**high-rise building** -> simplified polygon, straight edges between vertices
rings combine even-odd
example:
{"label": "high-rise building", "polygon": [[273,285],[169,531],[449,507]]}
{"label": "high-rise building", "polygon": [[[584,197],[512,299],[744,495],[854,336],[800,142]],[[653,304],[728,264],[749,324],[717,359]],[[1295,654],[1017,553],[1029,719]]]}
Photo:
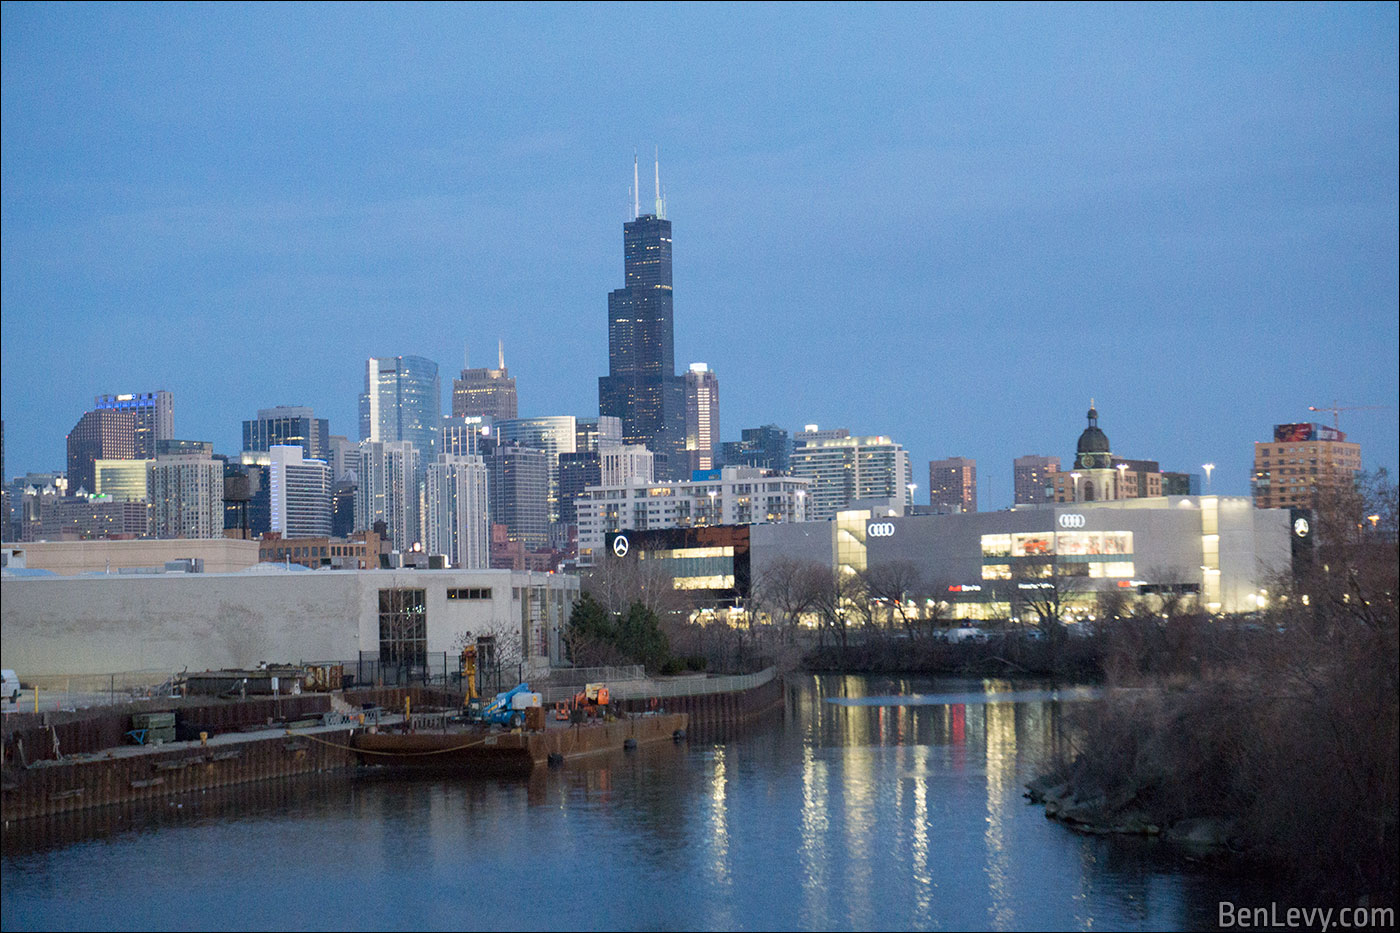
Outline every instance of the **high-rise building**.
{"label": "high-rise building", "polygon": [[1053,474],[1060,472],[1060,458],[1053,456],[1027,455],[1015,458],[1013,483],[1015,504],[1042,504],[1052,500]]}
{"label": "high-rise building", "polygon": [[587,488],[601,484],[601,454],[596,451],[585,451],[569,454],[561,454],[559,460],[559,524],[566,525],[577,525],[577,501],[585,495]]}
{"label": "high-rise building", "polygon": [[420,508],[419,485],[416,480],[420,470],[418,449],[409,441],[376,442],[364,440],[360,445],[360,469],[355,501],[355,530],[372,530],[376,522],[385,522],[387,535],[395,551],[408,552],[415,543],[420,543]]}
{"label": "high-rise building", "polygon": [[809,478],[811,500],[806,509],[809,520],[827,520],[835,517],[836,513],[861,500],[877,500],[903,513],[910,504],[912,473],[908,452],[886,436],[850,436],[848,429],[821,430],[815,425],[810,425],[796,436],[790,462],[792,476]]}
{"label": "high-rise building", "polygon": [[135,415],[134,439],[135,455],[139,459],[155,457],[155,441],[173,439],[173,394],[167,391],[159,390],[155,392],[99,396],[95,399],[94,411],[129,411]]}
{"label": "high-rise building", "polygon": [[417,476],[420,481],[427,464],[437,452],[441,421],[440,384],[437,363],[417,356],[402,356],[389,358],[370,358],[366,363],[365,390],[360,399],[360,440],[380,443],[407,442],[412,443],[420,458]]}
{"label": "high-rise building", "polygon": [[323,460],[304,457],[302,445],[274,445],[270,448],[269,491],[271,514],[271,530],[289,538],[330,536],[332,532],[331,509],[332,478],[330,466]]}
{"label": "high-rise building", "polygon": [[976,460],[961,457],[954,457],[929,462],[929,481],[930,505],[947,511],[977,512]]}
{"label": "high-rise building", "polygon": [[1319,498],[1351,486],[1361,468],[1360,444],[1346,441],[1346,434],[1333,427],[1314,423],[1275,424],[1272,441],[1254,443],[1253,497],[1256,508],[1316,507]]}
{"label": "high-rise building", "polygon": [[447,555],[449,566],[470,569],[490,567],[487,465],[481,456],[444,453],[439,455],[427,470],[426,489],[426,546],[429,553]]}
{"label": "high-rise building", "polygon": [[113,460],[150,459],[154,455],[152,450],[138,458],[136,443],[137,415],[128,410],[100,409],[86,412],[66,437],[68,487],[74,494],[94,492],[96,485],[94,464],[96,460]]}
{"label": "high-rise building", "polygon": [[688,470],[692,471],[713,469],[717,464],[720,444],[719,437],[720,427],[719,388],[717,376],[705,363],[692,363],[685,375],[686,425],[685,443]]}
{"label": "high-rise building", "polygon": [[668,478],[683,477],[688,464],[684,455],[685,416],[684,405],[684,381],[676,376],[674,360],[672,272],[672,230],[660,191],[658,162],[654,213],[641,214],[635,167],[634,161],[634,219],[624,224],[624,287],[608,293],[609,344],[609,374],[599,379],[599,414],[620,417],[624,442],[647,445],[658,457],[658,471]]}
{"label": "high-rise building", "polygon": [[608,486],[619,486],[627,484],[650,484],[656,481],[654,455],[644,445],[625,445],[607,450],[600,454],[600,484]]}
{"label": "high-rise building", "polygon": [[448,453],[462,455],[484,455],[491,446],[491,439],[493,435],[492,420],[489,416],[473,415],[447,415],[442,418],[440,432],[439,453]]}
{"label": "high-rise building", "polygon": [[488,473],[487,489],[490,505],[490,519],[492,523],[506,526],[508,539],[513,542],[521,542],[527,550],[536,550],[548,546],[550,535],[548,495],[549,491],[549,464],[547,451],[511,442],[500,442],[486,458]]}
{"label": "high-rise building", "polygon": [[329,435],[329,447],[326,459],[328,464],[331,468],[333,480],[338,483],[358,474],[358,443],[350,440],[346,436],[338,435]]}
{"label": "high-rise building", "polygon": [[576,417],[576,432],[575,453],[596,452],[623,444],[621,419],[612,416]]}
{"label": "high-rise building", "polygon": [[271,531],[270,472],[270,455],[266,452],[245,452],[236,460],[229,460],[224,463],[224,536],[255,541]]}
{"label": "high-rise building", "polygon": [[328,420],[315,418],[313,408],[300,406],[279,406],[269,409],[260,409],[255,420],[243,421],[243,451],[267,451],[278,445],[296,445],[301,447],[305,457],[329,462],[331,454]]}
{"label": "high-rise building", "polygon": [[225,463],[212,458],[212,444],[205,442],[188,442],[175,448],[181,452],[158,454],[149,468],[147,499],[149,503],[152,535],[158,538],[215,538],[224,536],[224,495],[223,482]]}
{"label": "high-rise building", "polygon": [[494,422],[493,429],[498,443],[514,443],[544,451],[547,456],[549,489],[548,494],[548,516],[551,523],[559,522],[558,489],[558,467],[560,454],[576,452],[578,429],[577,419],[572,416],[563,415],[531,418],[520,418]]}
{"label": "high-rise building", "polygon": [[740,441],[722,443],[722,463],[726,466],[751,466],[775,472],[785,472],[789,470],[792,445],[788,432],[776,425],[769,424],[760,427],[742,429]]}
{"label": "high-rise building", "polygon": [[[494,420],[515,419],[518,415],[518,404],[515,378],[509,375],[504,362],[503,343],[498,343],[498,368],[464,368],[459,379],[453,381],[451,412],[453,416],[483,416]],[[469,367],[469,359],[464,358],[464,366]]]}

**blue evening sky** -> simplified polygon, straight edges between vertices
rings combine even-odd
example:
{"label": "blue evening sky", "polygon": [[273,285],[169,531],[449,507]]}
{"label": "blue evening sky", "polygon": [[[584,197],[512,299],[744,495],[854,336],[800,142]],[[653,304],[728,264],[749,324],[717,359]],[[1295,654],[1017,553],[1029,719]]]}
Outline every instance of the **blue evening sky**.
{"label": "blue evening sky", "polygon": [[475,366],[490,363],[502,338],[524,415],[597,414],[597,377],[606,371],[606,292],[622,284],[622,232],[634,149],[642,153],[645,192],[656,145],[675,236],[676,362],[707,361],[720,377],[723,438],[768,421],[890,435],[912,451],[919,499],[927,501],[927,460],[960,454],[978,460],[983,509],[1010,503],[1012,458],[1032,452],[1070,457],[1091,395],[1116,453],[1191,472],[1216,462],[1215,490],[1247,495],[1253,446],[1277,422],[1323,420],[1308,405],[1376,405],[1341,416],[1367,467],[1397,464],[1398,40],[1396,5],[794,5],[65,5],[3,5],[3,405],[7,474],[64,467],[64,436],[100,392],[173,391],[177,434],[237,452],[241,421],[263,406],[307,404],[353,439],[365,357],[414,353],[439,361],[446,400],[467,343]]}

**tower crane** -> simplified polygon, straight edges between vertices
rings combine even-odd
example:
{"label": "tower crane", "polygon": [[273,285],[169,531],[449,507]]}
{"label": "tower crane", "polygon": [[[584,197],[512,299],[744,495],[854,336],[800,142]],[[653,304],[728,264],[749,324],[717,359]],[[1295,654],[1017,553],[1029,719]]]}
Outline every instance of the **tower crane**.
{"label": "tower crane", "polygon": [[1309,406],[1308,410],[1312,412],[1331,412],[1334,417],[1334,429],[1339,430],[1339,412],[1344,411],[1373,410],[1380,410],[1388,406],[1369,405],[1355,406],[1339,406],[1335,399],[1332,406]]}

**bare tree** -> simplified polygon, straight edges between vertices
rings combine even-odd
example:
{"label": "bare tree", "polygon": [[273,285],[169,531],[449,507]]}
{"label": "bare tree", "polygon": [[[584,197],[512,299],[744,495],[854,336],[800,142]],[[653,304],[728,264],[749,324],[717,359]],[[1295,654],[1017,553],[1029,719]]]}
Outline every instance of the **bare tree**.
{"label": "bare tree", "polygon": [[760,607],[768,612],[782,639],[789,641],[802,619],[815,611],[818,593],[824,575],[829,571],[823,565],[812,562],[782,558],[769,565],[751,584],[751,590]]}
{"label": "bare tree", "polygon": [[859,575],[866,593],[877,605],[885,608],[892,620],[897,618],[901,627],[913,638],[917,633],[919,616],[917,608],[912,613],[908,610],[915,606],[924,589],[922,574],[915,563],[907,561],[895,561],[868,568]]}

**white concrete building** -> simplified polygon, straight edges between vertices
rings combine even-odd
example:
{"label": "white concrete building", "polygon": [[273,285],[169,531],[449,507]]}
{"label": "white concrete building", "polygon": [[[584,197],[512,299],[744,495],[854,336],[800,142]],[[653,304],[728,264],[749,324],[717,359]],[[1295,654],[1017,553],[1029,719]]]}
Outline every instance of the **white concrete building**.
{"label": "white concrete building", "polygon": [[356,530],[369,530],[378,521],[385,522],[392,547],[400,552],[411,550],[413,544],[421,542],[418,475],[420,453],[413,443],[406,441],[363,441],[360,445],[360,471],[355,495],[354,522]]}
{"label": "white concrete building", "polygon": [[600,451],[601,486],[618,486],[630,483],[635,484],[648,484],[655,482],[654,455],[645,445],[624,445]]}
{"label": "white concrete building", "polygon": [[526,678],[561,660],[561,631],[579,594],[579,579],[568,575],[488,570],[460,571],[375,570],[371,571],[289,571],[265,566],[240,573],[121,574],[63,577],[5,572],[0,584],[0,620],[4,628],[0,663],[25,677],[253,667],[260,662],[353,662],[366,657],[384,661],[396,656],[437,669],[446,653],[450,668],[464,639],[491,638],[503,663],[520,664]]}
{"label": "white concrete building", "polygon": [[217,538],[223,536],[223,463],[212,459],[208,453],[199,452],[158,456],[149,466],[147,498],[151,507],[151,534],[158,538]]}
{"label": "white concrete building", "polygon": [[429,553],[446,555],[450,566],[464,568],[486,568],[490,566],[487,479],[487,467],[483,457],[441,453],[428,468],[426,484],[426,545]]}
{"label": "white concrete building", "polygon": [[305,457],[301,445],[274,445],[269,448],[269,495],[272,531],[287,537],[322,537],[331,535],[331,504],[332,470],[325,461]]}
{"label": "white concrete building", "polygon": [[878,500],[903,513],[911,503],[912,470],[907,451],[886,436],[852,436],[844,429],[822,431],[815,425],[808,425],[806,430],[794,436],[795,446],[790,459],[790,471],[794,476],[808,478],[811,484],[810,516],[812,520],[830,520],[840,511],[861,500]]}
{"label": "white concrete building", "polygon": [[709,479],[672,483],[625,483],[590,487],[577,503],[579,524],[579,565],[592,566],[608,532],[721,525],[799,522],[807,521],[808,480],[771,474],[757,468],[729,467],[711,473]]}

